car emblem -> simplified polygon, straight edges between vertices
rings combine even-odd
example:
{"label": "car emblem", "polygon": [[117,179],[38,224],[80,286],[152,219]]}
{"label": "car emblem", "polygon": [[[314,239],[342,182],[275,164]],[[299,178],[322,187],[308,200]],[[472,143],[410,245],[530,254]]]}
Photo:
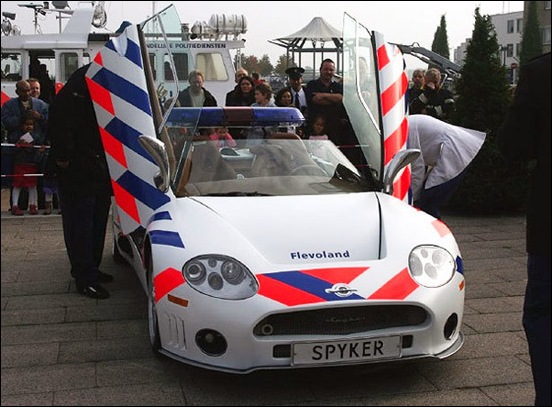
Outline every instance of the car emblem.
{"label": "car emblem", "polygon": [[336,296],[341,297],[347,297],[351,295],[358,290],[351,288],[347,285],[343,283],[336,283],[338,284],[334,284],[331,288],[325,289],[326,294],[327,293],[334,293]]}

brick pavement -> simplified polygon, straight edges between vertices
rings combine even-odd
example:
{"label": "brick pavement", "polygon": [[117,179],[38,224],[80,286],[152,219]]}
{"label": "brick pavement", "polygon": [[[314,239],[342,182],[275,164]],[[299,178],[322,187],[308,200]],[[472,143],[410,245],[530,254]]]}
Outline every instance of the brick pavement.
{"label": "brick pavement", "polygon": [[525,280],[524,217],[444,217],[456,236],[465,261],[466,299],[463,329],[466,335],[465,345],[458,353],[445,360],[431,360],[350,367],[257,372],[247,375],[232,375],[195,368],[152,353],[149,346],[146,318],[146,298],[132,270],[116,264],[110,257],[111,237],[108,233],[103,270],[113,274],[117,280],[107,286],[112,296],[107,300],[94,300],[78,295],[68,272],[69,266],[64,248],[60,216],[32,216],[15,217],[7,213],[2,192],[1,289],[1,405],[326,405],[532,405],[534,396],[526,341],[520,322]]}

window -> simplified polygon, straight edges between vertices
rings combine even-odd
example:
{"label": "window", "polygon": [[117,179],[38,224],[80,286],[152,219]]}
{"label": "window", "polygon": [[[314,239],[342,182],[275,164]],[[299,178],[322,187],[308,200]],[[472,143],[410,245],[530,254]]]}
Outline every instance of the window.
{"label": "window", "polygon": [[523,19],[517,19],[516,22],[516,32],[518,33],[522,33],[523,31]]}
{"label": "window", "polygon": [[551,42],[551,26],[545,26],[547,27],[543,27],[543,44],[550,44]]}
{"label": "window", "polygon": [[507,23],[507,33],[509,33],[509,34],[514,32],[514,20],[508,20]]}
{"label": "window", "polygon": [[506,55],[508,57],[512,57],[514,56],[513,51],[514,53],[514,48],[513,44],[507,44]]}
{"label": "window", "polygon": [[[177,77],[179,81],[187,81],[188,77],[189,70],[188,59],[188,54],[182,53],[173,53],[172,56],[174,61]],[[173,81],[172,69],[170,69],[170,59],[168,54],[164,54],[164,71],[163,76],[166,81]]]}
{"label": "window", "polygon": [[521,43],[517,43],[516,46],[516,54],[515,52],[516,57],[519,57],[520,56],[521,48]]}
{"label": "window", "polygon": [[205,81],[226,81],[228,77],[226,69],[222,55],[219,53],[198,53],[196,57],[197,58],[196,63],[197,69],[203,72],[205,77]]}
{"label": "window", "polygon": [[65,52],[60,55],[61,70],[61,74],[60,81],[64,83],[67,81],[71,74],[77,70],[79,66],[78,63],[78,54],[75,52]]}
{"label": "window", "polygon": [[22,79],[22,73],[21,54],[12,52],[6,53],[2,52],[1,57],[1,79],[6,81],[15,82]]}
{"label": "window", "polygon": [[83,53],[82,58],[82,63],[79,62],[79,53],[68,53],[62,54],[61,58],[62,64],[62,74],[61,81],[66,82],[70,76],[79,68],[92,62],[91,54]]}
{"label": "window", "polygon": [[544,4],[545,2],[544,7],[545,5],[545,10],[550,10],[551,8],[551,1],[545,1]]}

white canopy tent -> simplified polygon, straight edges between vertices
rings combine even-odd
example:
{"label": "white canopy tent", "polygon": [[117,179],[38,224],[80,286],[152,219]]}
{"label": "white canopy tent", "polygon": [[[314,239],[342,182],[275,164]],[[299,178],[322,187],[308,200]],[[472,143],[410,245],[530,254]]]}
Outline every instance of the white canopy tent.
{"label": "white canopy tent", "polygon": [[[330,58],[334,60],[336,64],[336,72],[341,73],[343,50],[343,44],[342,33],[331,25],[321,17],[315,17],[302,29],[292,34],[269,41],[271,43],[286,48],[287,53],[288,67],[291,60],[298,66],[302,66],[302,53],[312,53],[313,77],[317,75],[319,62],[326,58]],[[320,54],[320,60],[316,60],[316,54]],[[327,57],[328,52],[331,55]],[[298,58],[295,57],[298,53]]]}

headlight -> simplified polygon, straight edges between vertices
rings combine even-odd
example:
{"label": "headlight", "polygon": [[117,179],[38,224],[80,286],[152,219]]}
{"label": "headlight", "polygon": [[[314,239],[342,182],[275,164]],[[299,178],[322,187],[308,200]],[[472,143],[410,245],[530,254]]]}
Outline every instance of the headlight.
{"label": "headlight", "polygon": [[197,291],[207,295],[222,299],[239,300],[248,298],[256,294],[258,290],[258,282],[252,273],[242,264],[231,257],[219,255],[206,255],[197,257],[187,262],[182,269],[183,275],[188,284]]}
{"label": "headlight", "polygon": [[184,270],[185,276],[187,281],[191,283],[197,284],[201,284],[205,279],[206,275],[206,271],[205,267],[201,262],[197,261],[193,261],[188,263]]}
{"label": "headlight", "polygon": [[453,277],[455,270],[455,262],[453,256],[446,250],[437,246],[424,245],[416,247],[412,250],[409,256],[409,270],[411,275],[418,284],[427,287],[439,287],[449,282]]}
{"label": "headlight", "polygon": [[222,264],[221,269],[222,275],[227,282],[235,285],[240,283],[244,280],[245,276],[245,269],[239,264],[233,261],[226,261]]}

